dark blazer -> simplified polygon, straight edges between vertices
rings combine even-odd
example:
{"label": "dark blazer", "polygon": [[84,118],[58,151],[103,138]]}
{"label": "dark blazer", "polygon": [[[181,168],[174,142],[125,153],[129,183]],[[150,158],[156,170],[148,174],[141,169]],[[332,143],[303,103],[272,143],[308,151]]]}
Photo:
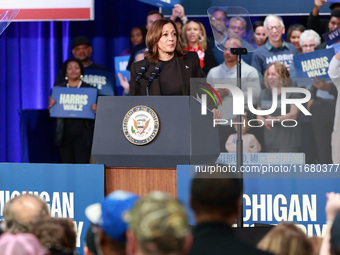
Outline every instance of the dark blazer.
{"label": "dark blazer", "polygon": [[240,240],[236,235],[234,231],[230,226],[223,222],[203,222],[198,224],[194,227],[192,232],[193,238],[193,243],[190,250],[187,255],[211,255],[209,254],[218,255],[271,255],[271,254],[257,249]]}
{"label": "dark blazer", "polygon": [[217,66],[218,65],[214,55],[211,49],[209,48],[208,47],[205,51],[204,64],[203,70],[207,75],[209,71],[210,71],[210,69]]}
{"label": "dark blazer", "polygon": [[[198,56],[196,52],[187,52],[183,59],[175,56],[176,65],[177,65],[178,72],[181,82],[182,91],[183,95],[190,95],[190,78],[205,78],[205,74],[200,66],[200,62]],[[140,82],[141,86],[139,86],[135,80],[137,76],[137,73],[140,68],[145,60],[141,60],[132,64],[130,76],[130,91],[129,95],[146,95],[146,90],[147,80],[143,79],[142,78]],[[160,79],[156,78],[150,87],[149,94],[152,95],[161,95],[159,80]],[[150,64],[148,71],[145,74],[146,77],[150,77],[151,72],[154,70],[155,64]]]}
{"label": "dark blazer", "polygon": [[315,50],[324,49],[326,49],[327,45],[327,44],[328,43],[324,42],[319,45],[315,47]]}

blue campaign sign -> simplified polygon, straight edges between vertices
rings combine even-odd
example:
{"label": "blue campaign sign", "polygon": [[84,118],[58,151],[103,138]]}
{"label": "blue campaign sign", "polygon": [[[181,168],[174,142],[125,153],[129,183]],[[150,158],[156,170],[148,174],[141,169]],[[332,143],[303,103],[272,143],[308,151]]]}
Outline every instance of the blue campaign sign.
{"label": "blue campaign sign", "polygon": [[78,254],[82,254],[84,241],[88,227],[91,225],[85,215],[85,208],[91,204],[101,202],[104,198],[104,165],[50,164],[0,163],[0,210],[2,219],[3,208],[5,204],[12,198],[21,194],[28,193],[34,194],[39,196],[46,201],[48,208],[49,206],[51,216],[61,218],[69,218],[73,220],[77,236],[76,243]]}
{"label": "blue campaign sign", "polygon": [[[130,72],[126,69],[129,61],[130,56],[118,56],[114,58],[115,71],[116,79],[117,94],[120,95],[121,95],[124,89],[123,88],[119,80],[118,74],[120,73],[123,76],[121,77],[126,77],[128,81],[130,80],[129,73]],[[121,93],[118,93],[119,92]]]}
{"label": "blue campaign sign", "polygon": [[322,34],[323,37],[328,46],[329,46],[339,41],[340,39],[340,28],[338,28],[332,31],[330,31],[326,33]]}
{"label": "blue campaign sign", "polygon": [[334,55],[334,48],[326,49],[318,50],[313,52],[295,55],[293,57],[294,65],[296,73],[296,77],[299,84],[299,86],[310,86],[314,83],[309,79],[316,77],[323,78],[329,78],[328,73],[329,64],[331,60]]}
{"label": "blue campaign sign", "polygon": [[180,4],[181,1],[179,0],[137,0],[141,2],[142,2],[155,6],[164,8],[171,9],[173,8],[175,4]]}
{"label": "blue campaign sign", "polygon": [[98,91],[94,88],[77,88],[57,87],[52,88],[52,98],[56,100],[57,103],[51,108],[50,113],[51,117],[76,118],[81,118],[94,119],[95,115],[91,107],[92,104],[96,104],[97,100],[97,95]]}
{"label": "blue campaign sign", "polygon": [[86,83],[88,83],[92,85],[98,89],[98,95],[103,96],[112,96],[115,94],[114,91],[114,75],[108,71],[100,70],[89,69],[85,69],[85,73],[83,79]]}
{"label": "blue campaign sign", "polygon": [[[282,221],[291,221],[299,225],[309,236],[314,235],[323,236],[325,232],[326,216],[325,217],[326,192],[340,192],[338,173],[329,174],[327,178],[326,173],[322,176],[326,178],[313,178],[312,172],[302,174],[295,177],[286,178],[286,173],[279,174],[281,178],[277,178],[278,174],[268,172],[263,174],[263,178],[257,176],[254,179],[252,173],[243,173],[244,190],[243,199],[243,213],[244,227],[253,226],[253,223],[276,224]],[[189,213],[189,224],[195,225],[194,216],[189,204],[191,178],[194,177],[195,167],[202,170],[207,168],[196,166],[183,166],[177,166],[177,196],[179,200],[183,202]],[[278,170],[282,167],[291,165],[276,165]],[[264,167],[264,165],[255,165],[255,168]],[[293,162],[300,162],[299,156]],[[214,173],[210,173],[208,177],[213,177]],[[267,164],[269,170],[272,165],[273,164]],[[333,167],[328,164],[328,170]],[[249,165],[250,170],[254,165]],[[332,168],[333,172],[335,172],[335,167]]]}

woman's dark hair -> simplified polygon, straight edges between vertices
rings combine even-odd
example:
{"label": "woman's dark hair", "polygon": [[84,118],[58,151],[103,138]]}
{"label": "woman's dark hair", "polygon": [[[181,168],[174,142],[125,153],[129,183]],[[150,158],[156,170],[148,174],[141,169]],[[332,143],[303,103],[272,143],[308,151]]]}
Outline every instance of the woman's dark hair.
{"label": "woman's dark hair", "polygon": [[147,30],[146,30],[145,26],[139,26],[137,27],[133,27],[130,31],[130,36],[129,43],[130,51],[132,50],[134,46],[133,47],[131,39],[132,33],[132,31],[135,29],[141,30],[140,31],[142,35],[143,41],[145,41],[146,34]]}
{"label": "woman's dark hair", "polygon": [[32,233],[40,240],[41,245],[49,250],[51,255],[73,255],[76,248],[76,235],[73,223],[70,219],[52,218],[51,219],[40,221],[34,224],[32,229]]}
{"label": "woman's dark hair", "polygon": [[62,74],[63,74],[65,78],[66,75],[67,67],[70,62],[77,62],[79,65],[81,70],[81,74],[83,75],[85,70],[83,64],[78,59],[72,58],[70,58],[66,60],[63,64],[61,70],[62,70]]}
{"label": "woman's dark hair", "polygon": [[162,18],[153,22],[147,33],[146,38],[146,45],[148,49],[146,53],[146,58],[149,62],[153,64],[158,63],[159,59],[158,45],[157,45],[159,41],[162,36],[162,30],[165,24],[172,24],[176,32],[176,43],[175,52],[174,50],[175,56],[181,57],[182,59],[185,54],[185,53],[183,49],[182,43],[179,36],[176,24],[171,20]]}
{"label": "woman's dark hair", "polygon": [[217,213],[224,217],[229,217],[238,212],[238,202],[240,202],[242,195],[243,186],[242,181],[238,178],[232,173],[218,173],[212,178],[207,178],[203,172],[198,172],[192,180],[191,185],[191,207],[196,215],[203,214]]}
{"label": "woman's dark hair", "polygon": [[256,28],[259,27],[264,26],[264,22],[260,20],[256,21],[253,23],[253,30],[255,33]]}
{"label": "woman's dark hair", "polygon": [[289,42],[290,42],[290,38],[293,31],[297,31],[296,30],[301,32],[301,33],[305,31],[307,29],[301,24],[295,24],[291,25],[288,29],[286,37],[286,41]]}

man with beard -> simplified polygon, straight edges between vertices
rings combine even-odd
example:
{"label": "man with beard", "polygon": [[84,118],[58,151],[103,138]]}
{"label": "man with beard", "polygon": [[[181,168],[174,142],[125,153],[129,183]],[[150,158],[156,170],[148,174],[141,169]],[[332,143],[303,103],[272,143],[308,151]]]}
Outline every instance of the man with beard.
{"label": "man with beard", "polygon": [[[75,58],[81,61],[85,69],[99,70],[108,71],[106,67],[99,65],[91,61],[92,48],[90,44],[90,42],[88,38],[83,36],[78,36],[73,39],[72,44],[72,53],[74,57]],[[65,80],[65,76],[64,78],[61,70],[60,70],[55,81],[54,85],[60,84],[64,82]]]}

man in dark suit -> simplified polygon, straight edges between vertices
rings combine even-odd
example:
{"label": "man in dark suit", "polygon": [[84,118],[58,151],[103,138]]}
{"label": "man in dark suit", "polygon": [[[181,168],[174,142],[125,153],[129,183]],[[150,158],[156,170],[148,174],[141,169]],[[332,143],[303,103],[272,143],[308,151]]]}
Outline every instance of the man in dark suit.
{"label": "man in dark suit", "polygon": [[234,231],[231,227],[235,222],[241,211],[242,197],[242,179],[235,178],[235,176],[226,173],[205,177],[203,173],[198,173],[193,180],[191,186],[191,194],[190,205],[194,212],[195,219],[197,224],[193,230],[193,246],[187,255],[201,255],[212,254],[216,255],[229,254],[249,255],[250,254],[267,254],[266,252],[260,251],[253,247],[243,242],[237,238]]}

